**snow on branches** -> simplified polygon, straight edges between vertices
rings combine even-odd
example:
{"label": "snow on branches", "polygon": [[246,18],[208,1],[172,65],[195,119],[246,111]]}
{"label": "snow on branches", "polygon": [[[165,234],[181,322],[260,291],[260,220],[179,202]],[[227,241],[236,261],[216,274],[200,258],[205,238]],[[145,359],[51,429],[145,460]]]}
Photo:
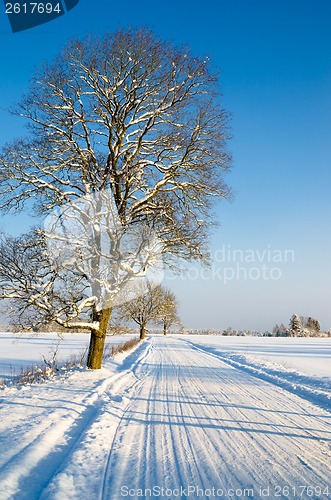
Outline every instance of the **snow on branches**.
{"label": "snow on branches", "polygon": [[96,364],[89,355],[89,367],[100,367],[106,329],[114,302],[131,298],[126,284],[147,271],[156,255],[161,255],[168,265],[174,265],[177,259],[204,259],[208,256],[207,237],[210,225],[214,222],[212,208],[216,199],[229,196],[229,190],[222,179],[231,162],[225,146],[227,139],[227,114],[220,105],[220,92],[217,77],[212,71],[208,60],[192,56],[189,51],[157,39],[149,30],[117,31],[102,37],[71,41],[52,64],[42,66],[33,79],[31,88],[14,112],[25,119],[29,127],[29,135],[6,146],[0,151],[0,208],[5,212],[16,212],[32,206],[35,215],[47,218],[44,230],[15,239],[4,237],[2,243],[3,257],[0,266],[1,297],[15,301],[18,317],[33,322],[48,319],[70,326],[80,322],[92,330],[90,352],[98,353]]}

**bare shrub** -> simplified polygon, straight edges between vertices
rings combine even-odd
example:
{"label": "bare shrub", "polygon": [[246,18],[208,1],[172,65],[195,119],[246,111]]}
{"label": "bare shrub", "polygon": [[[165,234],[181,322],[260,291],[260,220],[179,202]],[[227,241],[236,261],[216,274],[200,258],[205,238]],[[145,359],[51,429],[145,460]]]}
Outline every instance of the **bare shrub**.
{"label": "bare shrub", "polygon": [[105,346],[103,359],[104,361],[107,359],[113,358],[116,354],[124,352],[131,349],[137,345],[140,341],[140,339],[136,337],[135,337],[121,344],[112,344],[110,343]]}
{"label": "bare shrub", "polygon": [[[37,382],[45,382],[43,381],[54,379],[59,372],[61,371],[65,372],[66,370],[85,367],[87,359],[88,347],[87,347],[79,353],[71,354],[66,361],[60,362],[57,358],[59,343],[57,343],[51,350],[48,359],[43,354],[42,357],[43,365],[33,364],[30,367],[22,368],[18,371],[11,366],[9,373],[9,380],[0,379],[0,389],[4,389],[11,386],[31,384]],[[138,344],[140,340],[136,336],[127,341],[117,344],[110,343],[105,346],[104,355],[104,360],[112,358],[117,354],[130,350]]]}

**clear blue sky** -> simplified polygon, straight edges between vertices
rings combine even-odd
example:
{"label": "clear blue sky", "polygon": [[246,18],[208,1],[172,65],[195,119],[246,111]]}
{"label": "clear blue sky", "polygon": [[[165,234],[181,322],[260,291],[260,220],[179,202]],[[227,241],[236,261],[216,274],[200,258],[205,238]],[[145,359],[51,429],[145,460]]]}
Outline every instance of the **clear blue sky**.
{"label": "clear blue sky", "polygon": [[[230,146],[234,159],[233,171],[227,179],[236,194],[233,203],[222,203],[216,212],[221,225],[214,233],[211,244],[218,260],[211,272],[202,274],[198,267],[191,269],[190,278],[171,280],[167,283],[177,294],[181,303],[181,314],[185,325],[191,327],[268,329],[281,322],[287,324],[292,313],[317,317],[325,329],[331,328],[330,298],[331,268],[330,261],[331,161],[331,2],[327,0],[310,1],[286,0],[223,0],[200,2],[181,0],[163,2],[127,0],[124,4],[107,0],[94,1],[80,0],[78,6],[61,18],[28,31],[12,34],[2,5],[0,14],[1,68],[0,91],[0,144],[22,134],[21,124],[3,110],[26,91],[33,69],[42,61],[52,59],[70,37],[91,32],[101,33],[129,25],[150,27],[159,35],[179,43],[189,44],[195,53],[209,55],[216,66],[222,69],[223,104],[232,114],[232,140]],[[3,218],[0,226],[15,233],[25,230],[26,219]],[[229,277],[228,283],[224,283],[224,271]],[[285,259],[287,254],[288,262],[274,262]]]}

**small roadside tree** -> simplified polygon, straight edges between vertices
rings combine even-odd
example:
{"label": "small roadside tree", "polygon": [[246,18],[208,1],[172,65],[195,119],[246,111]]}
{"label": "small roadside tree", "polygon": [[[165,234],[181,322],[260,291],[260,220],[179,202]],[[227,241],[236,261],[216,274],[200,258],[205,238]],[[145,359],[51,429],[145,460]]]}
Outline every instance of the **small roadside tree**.
{"label": "small roadside tree", "polygon": [[155,285],[150,282],[136,285],[135,292],[136,297],[120,306],[118,311],[120,318],[129,321],[131,320],[138,324],[140,329],[140,339],[146,339],[146,327],[148,323],[157,321],[161,310],[162,311],[164,291],[161,285]]}
{"label": "small roadside tree", "polygon": [[[8,300],[30,326],[44,318],[68,327],[82,325],[91,332],[88,368],[100,368],[107,327],[123,279],[125,283],[143,272],[147,265],[137,259],[121,265],[123,251],[118,249],[118,228],[123,236],[141,224],[157,234],[161,253],[168,264],[173,265],[176,258],[205,260],[208,255],[206,244],[209,227],[213,222],[212,207],[215,200],[230,195],[222,177],[231,162],[225,147],[227,138],[227,115],[220,106],[218,77],[211,69],[208,59],[193,56],[187,48],[179,48],[160,40],[147,30],[122,30],[100,38],[73,39],[52,64],[44,64],[33,78],[30,90],[14,112],[25,119],[29,127],[29,136],[5,146],[0,153],[0,208],[5,212],[15,212],[32,207],[32,213],[40,218],[51,215],[58,209],[67,212],[69,220],[77,222],[75,231],[83,224],[86,236],[82,245],[77,237],[70,239],[70,231],[39,231],[38,235],[22,237],[22,241],[3,238],[3,248],[10,242],[0,269],[0,297]],[[42,261],[45,270],[29,275],[22,264],[29,252],[33,254],[33,262]],[[52,246],[51,257],[47,240],[58,246],[59,252]],[[114,222],[108,231],[107,221],[110,217]],[[60,250],[65,242],[64,260]],[[16,272],[8,268],[12,260]],[[139,239],[134,254],[139,254]],[[62,217],[58,218],[60,229]]]}
{"label": "small roadside tree", "polygon": [[169,328],[173,325],[182,325],[178,313],[178,302],[174,293],[169,290],[162,288],[162,304],[158,313],[158,317],[155,322],[163,326],[163,334],[166,335]]}

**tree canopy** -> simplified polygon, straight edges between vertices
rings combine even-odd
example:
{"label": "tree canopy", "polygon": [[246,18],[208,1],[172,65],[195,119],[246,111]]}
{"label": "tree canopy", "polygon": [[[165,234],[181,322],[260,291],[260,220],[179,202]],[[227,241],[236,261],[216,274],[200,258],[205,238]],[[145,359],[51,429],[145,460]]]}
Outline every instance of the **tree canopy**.
{"label": "tree canopy", "polygon": [[[207,254],[208,231],[214,220],[212,208],[217,199],[229,196],[230,192],[224,182],[224,175],[231,162],[226,148],[228,115],[221,106],[219,80],[208,58],[195,57],[189,50],[158,39],[150,30],[118,30],[101,38],[92,36],[71,41],[54,62],[41,66],[32,79],[31,87],[14,112],[25,119],[28,125],[28,135],[3,147],[0,153],[0,208],[5,212],[15,212],[32,207],[32,213],[45,218],[65,206],[73,206],[89,227],[88,252],[82,251],[88,268],[102,269],[106,258],[113,267],[114,257],[114,229],[121,225],[121,236],[135,227],[149,228],[159,241],[159,252],[170,266],[178,257],[186,259],[204,259]],[[51,237],[41,229],[33,243],[39,247],[46,270],[44,276],[29,276],[26,297],[37,288],[43,291],[44,313],[53,320],[63,323],[69,307],[86,318],[90,312],[91,321],[89,327],[102,355],[105,331],[113,306],[114,288],[106,301],[100,298],[101,293],[96,279],[87,292],[89,276],[84,267],[76,265],[59,268],[45,253],[44,241]],[[59,281],[48,295],[48,278],[56,272],[56,280],[68,283],[68,274],[73,273],[75,286],[80,284],[85,293],[76,290],[71,299],[72,304],[60,312],[58,296],[64,288]],[[107,229],[108,244],[104,245],[97,218],[104,220],[115,211],[117,222]],[[11,277],[3,261],[1,278],[1,297],[11,299],[15,296],[7,290]],[[138,269],[116,266],[127,279],[134,278]],[[29,299],[28,304],[31,319],[40,303]],[[102,206],[97,202],[103,192],[111,193]],[[61,243],[63,235],[55,232],[52,237]],[[88,208],[81,210],[81,199]],[[100,361],[89,366],[101,367]],[[142,265],[138,274],[147,267]]]}

